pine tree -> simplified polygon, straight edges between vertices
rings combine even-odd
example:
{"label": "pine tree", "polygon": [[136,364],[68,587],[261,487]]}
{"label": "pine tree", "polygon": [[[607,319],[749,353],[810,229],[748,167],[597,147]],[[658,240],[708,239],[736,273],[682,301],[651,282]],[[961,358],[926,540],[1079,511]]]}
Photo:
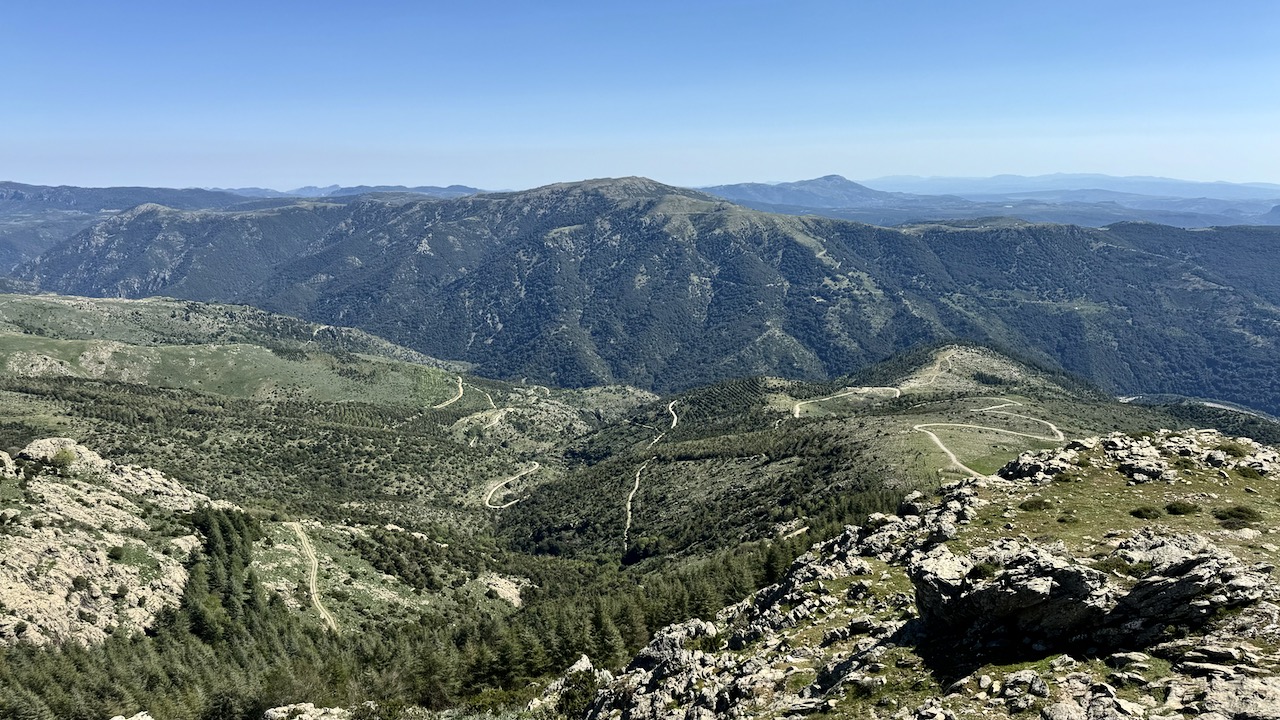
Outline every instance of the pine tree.
{"label": "pine tree", "polygon": [[626,660],[626,644],[621,633],[601,602],[598,602],[595,606],[591,624],[594,649],[593,659],[599,664],[613,668],[620,667]]}

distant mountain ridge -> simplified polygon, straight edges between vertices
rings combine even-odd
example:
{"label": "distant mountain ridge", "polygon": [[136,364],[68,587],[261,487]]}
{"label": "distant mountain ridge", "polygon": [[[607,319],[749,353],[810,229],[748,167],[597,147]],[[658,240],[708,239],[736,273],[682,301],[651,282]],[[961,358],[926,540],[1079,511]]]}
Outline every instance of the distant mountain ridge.
{"label": "distant mountain ridge", "polygon": [[33,259],[46,249],[114,213],[145,203],[156,203],[178,209],[225,208],[244,202],[246,198],[235,194],[194,188],[184,189],[137,187],[90,188],[71,186],[40,186],[5,181],[0,183],[0,272],[6,272],[19,263]]}
{"label": "distant mountain ridge", "polygon": [[1128,176],[1120,177],[1101,174],[1056,173],[1036,176],[1002,175],[987,177],[948,177],[886,176],[863,181],[866,185],[890,191],[930,194],[953,194],[962,196],[1019,193],[1050,190],[1081,190],[1088,189],[1161,196],[1192,198],[1204,197],[1237,200],[1280,198],[1280,184],[1258,183],[1202,182],[1149,176]]}
{"label": "distant mountain ridge", "polygon": [[[1245,189],[1232,192],[1243,197],[1225,199],[1195,195],[1184,197],[1175,193],[1207,185],[1155,178],[1146,183],[1128,182],[1136,179],[1089,175],[1030,178],[1003,176],[995,178],[885,178],[886,188],[908,187],[909,192],[884,192],[833,174],[821,178],[776,184],[749,183],[708,187],[705,191],[760,210],[802,215],[811,214],[883,225],[891,225],[941,219],[967,219],[1006,216],[1033,222],[1054,222],[1098,227],[1124,221],[1149,221],[1182,227],[1203,227],[1246,224],[1268,224],[1264,215],[1280,195],[1280,186],[1269,196],[1264,186],[1238,186]],[[1129,191],[1093,188],[1092,182],[1130,187]],[[1166,191],[1159,194],[1142,194],[1151,188]]]}
{"label": "distant mountain ridge", "polygon": [[280,191],[272,189],[255,187],[226,189],[222,191],[246,197],[269,198],[308,197],[339,197],[388,192],[395,193],[406,193],[444,198],[460,197],[485,192],[477,188],[454,184],[446,187],[434,186],[406,186],[402,185],[356,186],[331,185],[322,187],[314,186],[306,186],[287,191]]}
{"label": "distant mountain ridge", "polygon": [[812,207],[850,207],[891,200],[901,194],[879,191],[851,181],[839,175],[828,175],[816,179],[772,184],[758,183],[747,183],[704,187],[700,189],[708,193],[739,202],[758,202],[779,205],[792,205]]}
{"label": "distant mountain ridge", "polygon": [[20,205],[45,207],[92,212],[107,210],[123,210],[145,202],[152,202],[179,209],[226,207],[242,202],[244,197],[228,192],[221,192],[196,188],[181,189],[140,187],[117,187],[91,188],[71,186],[40,186],[4,181],[0,185],[0,208],[12,208]]}
{"label": "distant mountain ridge", "polygon": [[702,192],[671,187],[642,177],[559,184],[522,192],[485,194],[451,200],[366,197],[352,202],[302,201],[271,209],[209,213],[143,207],[99,223],[24,267],[18,276],[60,293],[118,297],[168,296],[209,301],[244,303],[329,324],[355,326],[430,356],[474,363],[480,374],[566,386],[623,383],[663,391],[757,373],[812,380],[841,375],[920,343],[963,338],[1013,347],[1091,378],[1115,393],[1165,393],[1225,399],[1274,413],[1280,410],[1280,390],[1269,379],[1279,372],[1280,284],[1269,270],[1279,231],[1258,226],[1189,231],[1145,223],[1120,223],[1101,230],[992,220],[922,224],[894,230],[823,218],[770,214],[742,208]]}

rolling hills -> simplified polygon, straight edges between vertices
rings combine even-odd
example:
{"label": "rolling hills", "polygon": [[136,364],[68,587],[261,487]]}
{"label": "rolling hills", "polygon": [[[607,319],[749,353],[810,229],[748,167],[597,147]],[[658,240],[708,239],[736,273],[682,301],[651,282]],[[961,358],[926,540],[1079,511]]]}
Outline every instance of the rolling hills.
{"label": "rolling hills", "polygon": [[[0,711],[74,717],[150,711],[169,717],[258,717],[268,707],[304,702],[353,707],[372,699],[392,718],[401,706],[507,709],[524,704],[582,654],[617,669],[670,623],[708,616],[783,577],[792,558],[815,541],[842,535],[844,524],[895,509],[905,494],[996,470],[1023,452],[1057,448],[1070,436],[1208,425],[1276,433],[1266,422],[1222,410],[1124,405],[1052,369],[1012,360],[988,348],[953,344],[922,350],[835,380],[817,383],[768,377],[740,378],[661,397],[623,386],[568,390],[476,378],[365,335],[247,308],[182,301],[6,296],[0,299],[0,442],[18,461],[0,455],[0,547],[55,555],[37,569],[0,565],[9,599],[0,611]],[[142,573],[159,583],[149,590],[115,587]],[[76,606],[50,609],[46,598],[66,595]],[[84,649],[62,647],[69,636],[88,640]],[[145,600],[146,614],[129,609],[131,597]]]}

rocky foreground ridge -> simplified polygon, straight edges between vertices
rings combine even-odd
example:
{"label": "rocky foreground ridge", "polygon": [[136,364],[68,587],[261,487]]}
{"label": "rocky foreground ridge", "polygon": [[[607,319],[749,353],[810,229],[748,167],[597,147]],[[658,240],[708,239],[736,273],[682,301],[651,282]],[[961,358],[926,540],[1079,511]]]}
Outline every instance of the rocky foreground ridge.
{"label": "rocky foreground ridge", "polygon": [[113,463],[68,438],[49,438],[32,442],[14,457],[0,451],[0,642],[58,643],[66,641],[99,642],[115,631],[134,632],[149,628],[161,608],[178,605],[188,577],[183,562],[201,541],[184,526],[165,522],[175,512],[189,512],[210,498],[188,490],[156,470]]}
{"label": "rocky foreground ridge", "polygon": [[782,581],[719,613],[712,622],[695,620],[665,628],[618,677],[579,666],[575,673],[600,687],[588,713],[590,718],[765,718],[813,715],[938,720],[971,717],[1041,717],[1047,720],[1108,720],[1121,718],[1231,720],[1280,718],[1280,598],[1271,576],[1279,548],[1270,542],[1280,510],[1277,500],[1280,455],[1270,448],[1212,431],[1160,432],[1143,437],[1116,435],[1077,441],[1064,448],[1024,454],[994,476],[947,484],[932,498],[913,492],[894,516],[878,515],[809,551],[795,562]]}

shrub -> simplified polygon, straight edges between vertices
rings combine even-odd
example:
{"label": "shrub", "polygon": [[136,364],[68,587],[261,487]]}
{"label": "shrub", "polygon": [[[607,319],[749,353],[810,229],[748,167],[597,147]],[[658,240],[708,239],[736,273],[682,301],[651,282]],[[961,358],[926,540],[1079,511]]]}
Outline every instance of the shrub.
{"label": "shrub", "polygon": [[1046,510],[1052,507],[1052,503],[1042,498],[1033,498],[1024,501],[1019,504],[1019,508],[1025,511],[1041,511]]}
{"label": "shrub", "polygon": [[75,452],[69,448],[64,447],[55,452],[50,461],[51,465],[59,470],[63,470],[67,469],[77,460],[77,456]]}
{"label": "shrub", "polygon": [[81,574],[80,576],[75,576],[72,580],[72,589],[75,591],[86,591],[89,587],[89,579]]}
{"label": "shrub", "polygon": [[1064,513],[1057,518],[1057,522],[1065,524],[1078,524],[1080,521],[1079,517],[1072,513]]}
{"label": "shrub", "polygon": [[1117,555],[1109,555],[1096,560],[1093,567],[1099,571],[1106,573],[1114,572],[1124,575],[1140,578],[1148,575],[1154,570],[1150,562],[1131,563]]}
{"label": "shrub", "polygon": [[973,379],[980,384],[988,386],[1000,386],[1006,384],[1005,379],[998,375],[982,371],[976,371],[973,375]]}
{"label": "shrub", "polygon": [[1217,445],[1215,449],[1223,452],[1227,455],[1234,458],[1243,458],[1249,455],[1248,449],[1241,443],[1233,441],[1225,441]]}
{"label": "shrub", "polygon": [[581,671],[566,675],[562,692],[556,706],[557,712],[566,717],[581,717],[585,716],[598,690],[598,685],[594,672],[588,671]]}
{"label": "shrub", "polygon": [[1162,517],[1164,513],[1161,509],[1153,506],[1141,506],[1129,511],[1133,517],[1145,520],[1153,520]]}
{"label": "shrub", "polygon": [[1176,500],[1169,503],[1165,506],[1165,511],[1169,514],[1178,516],[1195,514],[1202,510],[1200,506],[1194,503],[1184,500]]}
{"label": "shrub", "polygon": [[1261,472],[1252,467],[1242,465],[1235,468],[1238,475],[1247,480],[1260,480],[1264,477]]}
{"label": "shrub", "polygon": [[998,564],[988,561],[984,561],[974,565],[968,573],[968,577],[979,580],[986,579],[993,577],[1002,569]]}
{"label": "shrub", "polygon": [[113,546],[108,550],[107,555],[110,560],[118,562],[124,559],[125,555],[125,549],[121,546]]}
{"label": "shrub", "polygon": [[1253,508],[1241,505],[1215,510],[1213,514],[1223,528],[1233,530],[1243,529],[1263,519],[1262,513]]}

